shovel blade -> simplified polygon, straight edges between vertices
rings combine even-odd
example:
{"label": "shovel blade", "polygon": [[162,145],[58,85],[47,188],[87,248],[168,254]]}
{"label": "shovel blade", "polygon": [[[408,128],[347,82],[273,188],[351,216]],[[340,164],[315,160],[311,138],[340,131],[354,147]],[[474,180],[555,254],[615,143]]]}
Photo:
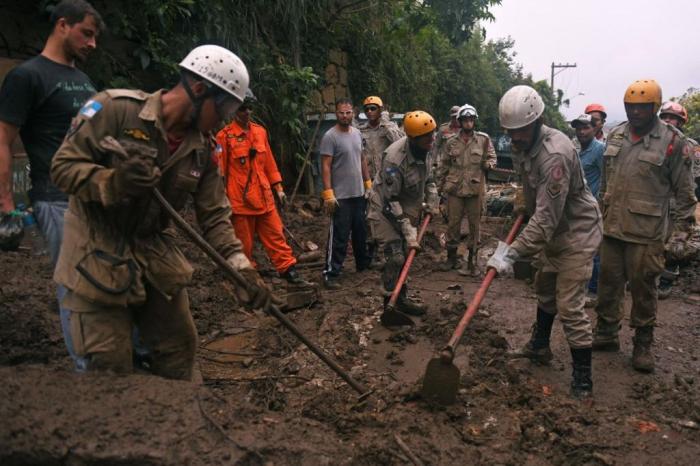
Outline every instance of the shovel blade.
{"label": "shovel blade", "polygon": [[416,324],[414,322],[410,317],[405,314],[401,312],[391,308],[386,308],[383,312],[380,317],[380,321],[383,326],[388,327],[413,326]]}
{"label": "shovel blade", "polygon": [[422,386],[421,395],[424,399],[434,401],[441,405],[449,405],[455,403],[458,390],[460,377],[460,370],[451,362],[445,362],[440,358],[433,358],[428,363]]}

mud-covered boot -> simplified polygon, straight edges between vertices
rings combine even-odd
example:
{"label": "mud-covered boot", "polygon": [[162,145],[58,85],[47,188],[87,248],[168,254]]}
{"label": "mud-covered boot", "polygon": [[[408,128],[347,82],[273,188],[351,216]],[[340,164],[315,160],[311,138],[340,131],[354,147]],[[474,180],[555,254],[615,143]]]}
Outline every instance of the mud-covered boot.
{"label": "mud-covered boot", "polygon": [[464,262],[461,267],[458,271],[459,274],[463,276],[474,276],[478,275],[476,268],[476,260],[477,262],[476,249],[474,248],[469,248],[468,253],[468,258],[465,265]]}
{"label": "mud-covered boot", "polygon": [[539,308],[537,310],[537,319],[532,328],[532,334],[531,338],[520,350],[516,355],[527,358],[535,362],[542,364],[547,364],[552,360],[553,356],[549,345],[552,326],[554,321],[555,315],[546,312]]}
{"label": "mud-covered boot", "polygon": [[577,349],[571,348],[572,362],[572,371],[571,394],[574,398],[586,398],[591,396],[593,387],[592,380],[591,362],[592,358],[592,352],[591,348],[585,348]]}
{"label": "mud-covered boot", "polygon": [[632,365],[634,369],[640,372],[650,373],[654,371],[654,359],[651,350],[651,346],[653,342],[653,327],[649,326],[645,327],[637,327],[633,339],[633,344]]}
{"label": "mud-covered boot", "polygon": [[405,314],[413,316],[421,316],[426,314],[427,310],[427,306],[423,304],[416,303],[407,297],[399,297],[396,308],[399,311]]}
{"label": "mud-covered boot", "polygon": [[457,261],[457,248],[449,247],[447,250],[447,260],[443,263],[438,266],[439,271],[450,271],[454,269],[458,266]]}
{"label": "mud-covered boot", "polygon": [[599,318],[597,322],[593,337],[592,350],[597,351],[607,351],[614,352],[619,351],[620,347],[618,334],[619,330],[619,323],[611,324],[605,323]]}
{"label": "mud-covered boot", "polygon": [[280,277],[288,282],[289,284],[299,288],[309,288],[316,287],[317,284],[303,279],[299,274],[294,265],[291,265],[284,273],[280,273]]}

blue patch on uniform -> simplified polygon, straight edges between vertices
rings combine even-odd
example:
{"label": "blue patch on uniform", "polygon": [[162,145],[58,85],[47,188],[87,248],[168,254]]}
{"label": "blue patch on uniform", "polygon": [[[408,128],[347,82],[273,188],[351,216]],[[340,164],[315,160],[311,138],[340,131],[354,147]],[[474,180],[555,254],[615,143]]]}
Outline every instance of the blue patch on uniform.
{"label": "blue patch on uniform", "polygon": [[399,172],[398,168],[394,167],[387,167],[385,170],[386,174],[390,176],[392,176],[399,173]]}
{"label": "blue patch on uniform", "polygon": [[84,116],[89,119],[91,118],[102,109],[103,105],[99,102],[94,100],[88,100],[82,108],[79,113],[79,114]]}

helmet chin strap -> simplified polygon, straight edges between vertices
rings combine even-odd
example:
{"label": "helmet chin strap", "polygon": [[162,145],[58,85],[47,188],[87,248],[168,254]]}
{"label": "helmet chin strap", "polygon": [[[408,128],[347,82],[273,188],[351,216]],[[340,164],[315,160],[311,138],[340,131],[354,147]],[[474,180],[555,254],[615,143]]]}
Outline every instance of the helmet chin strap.
{"label": "helmet chin strap", "polygon": [[197,129],[198,127],[198,122],[202,107],[204,102],[209,96],[209,90],[199,97],[199,98],[195,96],[191,88],[184,72],[181,72],[181,82],[191,101],[193,105],[194,109],[194,114],[190,122],[190,127]]}

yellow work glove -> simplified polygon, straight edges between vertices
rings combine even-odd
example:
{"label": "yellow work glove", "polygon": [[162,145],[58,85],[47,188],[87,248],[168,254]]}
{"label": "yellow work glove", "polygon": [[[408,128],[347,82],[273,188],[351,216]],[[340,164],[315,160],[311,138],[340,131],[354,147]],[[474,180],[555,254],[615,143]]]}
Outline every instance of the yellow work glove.
{"label": "yellow work glove", "polygon": [[365,189],[364,193],[364,197],[365,199],[369,199],[370,195],[371,195],[372,183],[371,179],[366,179],[368,180],[364,180],[364,189]]}
{"label": "yellow work glove", "polygon": [[338,202],[335,197],[333,189],[326,189],[321,194],[323,201],[323,210],[328,216],[332,216],[338,206]]}

